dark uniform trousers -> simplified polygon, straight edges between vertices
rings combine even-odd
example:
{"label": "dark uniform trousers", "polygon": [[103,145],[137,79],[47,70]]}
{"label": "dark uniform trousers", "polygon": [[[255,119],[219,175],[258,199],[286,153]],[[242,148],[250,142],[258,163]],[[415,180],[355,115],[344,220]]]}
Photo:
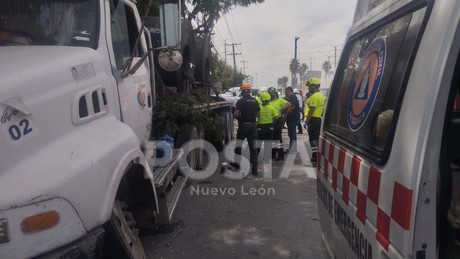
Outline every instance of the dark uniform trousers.
{"label": "dark uniform trousers", "polygon": [[316,163],[317,161],[317,154],[319,142],[320,129],[321,125],[321,118],[315,117],[311,117],[308,123],[308,131],[309,139],[312,150],[312,156],[311,161]]}
{"label": "dark uniform trousers", "polygon": [[[237,132],[237,139],[239,140],[243,140],[247,138],[250,154],[250,163],[252,167],[252,172],[256,173],[257,172],[258,164],[258,159],[257,150],[255,146],[255,141],[258,137],[258,133],[257,126],[256,122],[239,122],[239,124]],[[235,148],[235,153],[239,155],[241,155],[241,148]]]}
{"label": "dark uniform trousers", "polygon": [[[273,131],[274,127],[273,123],[268,123],[270,124],[259,124],[257,125],[258,131],[258,139],[261,140],[273,140]],[[257,151],[258,155],[260,152],[260,148],[258,148]],[[271,149],[271,146],[270,147]]]}
{"label": "dark uniform trousers", "polygon": [[273,140],[278,141],[279,141],[276,145],[272,152],[272,158],[274,159],[276,158],[284,160],[284,152],[282,136],[282,130],[285,123],[285,119],[281,117],[277,119],[276,120],[274,124],[273,136]]}

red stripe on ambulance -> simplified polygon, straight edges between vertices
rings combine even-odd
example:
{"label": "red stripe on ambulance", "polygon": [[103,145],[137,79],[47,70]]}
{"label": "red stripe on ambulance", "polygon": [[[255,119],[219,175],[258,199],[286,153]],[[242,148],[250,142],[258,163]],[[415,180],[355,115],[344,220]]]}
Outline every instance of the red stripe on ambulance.
{"label": "red stripe on ambulance", "polygon": [[333,162],[334,161],[334,157],[335,145],[332,141],[329,146],[329,157],[328,157],[330,162]]}
{"label": "red stripe on ambulance", "polygon": [[361,161],[358,157],[354,156],[352,160],[351,172],[350,181],[356,186],[358,186],[359,175],[360,171]]}
{"label": "red stripe on ambulance", "polygon": [[396,181],[394,187],[393,196],[391,218],[403,228],[403,229],[408,230],[410,226],[410,221],[412,202],[412,197],[413,191],[406,188],[402,185],[397,182]]}
{"label": "red stripe on ambulance", "polygon": [[341,173],[342,172],[344,171],[344,164],[346,152],[347,151],[343,148],[341,148],[339,152],[339,156],[338,169]]}
{"label": "red stripe on ambulance", "polygon": [[[407,188],[399,182],[394,182],[391,201],[391,204],[382,204],[386,199],[380,200],[380,192],[384,188],[392,188],[387,185],[381,186],[382,172],[370,165],[370,162],[337,145],[321,136],[321,142],[320,149],[318,153],[318,170],[323,170],[324,182],[326,186],[330,184],[329,188],[339,195],[348,209],[348,214],[353,211],[361,225],[372,224],[376,227],[375,237],[379,244],[387,251],[390,247],[392,238],[389,236],[395,237],[404,234],[399,231],[406,231],[410,229],[412,207],[413,191]],[[395,226],[398,224],[401,228]]]}
{"label": "red stripe on ambulance", "polygon": [[385,249],[386,250],[388,250],[390,242],[389,240],[390,224],[390,218],[384,211],[379,208],[378,210],[377,221],[377,230],[376,237],[379,242]]}
{"label": "red stripe on ambulance", "polygon": [[357,202],[357,208],[356,215],[359,220],[364,224],[365,224],[366,218],[366,202],[367,198],[365,194],[359,190],[358,189]]}
{"label": "red stripe on ambulance", "polygon": [[378,170],[373,167],[371,167],[369,174],[367,196],[373,203],[377,205],[378,203],[380,186],[381,174]]}

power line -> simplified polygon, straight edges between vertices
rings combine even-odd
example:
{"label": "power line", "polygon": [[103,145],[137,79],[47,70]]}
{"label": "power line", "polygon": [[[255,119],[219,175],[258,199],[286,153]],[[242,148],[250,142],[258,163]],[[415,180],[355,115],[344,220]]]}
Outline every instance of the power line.
{"label": "power line", "polygon": [[240,53],[236,53],[235,50],[235,45],[241,45],[241,43],[235,43],[227,44],[226,42],[225,46],[232,46],[232,53],[230,54],[225,53],[227,54],[225,55],[231,55],[233,56],[233,60],[234,70],[236,73],[236,56],[239,55],[243,55]]}
{"label": "power line", "polygon": [[216,28],[218,27],[214,27],[214,29],[216,33],[216,34],[220,40],[220,43],[223,39],[223,38],[220,33],[218,29]]}
{"label": "power line", "polygon": [[233,22],[233,24],[237,38],[238,42],[241,42],[238,32],[235,22],[233,14],[234,13],[230,10],[231,17]]}
{"label": "power line", "polygon": [[227,17],[225,14],[224,19],[225,23],[231,39],[233,43],[234,41],[235,43],[235,39],[228,24]]}

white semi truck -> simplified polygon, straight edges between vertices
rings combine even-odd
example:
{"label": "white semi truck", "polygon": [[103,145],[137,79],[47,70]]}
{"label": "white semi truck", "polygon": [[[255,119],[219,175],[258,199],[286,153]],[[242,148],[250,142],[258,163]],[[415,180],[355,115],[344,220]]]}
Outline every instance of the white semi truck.
{"label": "white semi truck", "polygon": [[[0,258],[28,258],[32,257],[59,258],[98,258],[102,257],[121,258],[144,258],[145,254],[137,232],[140,227],[169,222],[187,177],[178,173],[177,161],[182,153],[177,144],[191,138],[203,137],[204,133],[189,125],[181,125],[186,130],[175,132],[176,148],[171,162],[157,168],[148,163],[155,151],[148,144],[152,137],[152,115],[157,99],[155,93],[172,85],[159,85],[163,72],[156,70],[154,63],[161,63],[170,71],[169,61],[178,61],[172,55],[180,56],[180,37],[165,38],[159,49],[153,49],[149,32],[143,25],[133,0],[42,0],[38,1],[16,0],[1,0],[0,5],[0,241]],[[162,32],[180,32],[180,14],[176,4],[160,5],[163,22]],[[219,121],[228,121],[231,107],[224,102],[214,102],[208,106]],[[192,60],[188,60],[187,66],[192,67]],[[158,55],[167,62],[159,61]],[[183,75],[181,67],[178,74]]]}

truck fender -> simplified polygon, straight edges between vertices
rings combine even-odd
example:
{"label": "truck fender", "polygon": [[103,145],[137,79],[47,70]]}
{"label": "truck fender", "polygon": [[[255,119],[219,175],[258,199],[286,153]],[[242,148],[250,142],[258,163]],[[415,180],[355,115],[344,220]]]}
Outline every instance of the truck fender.
{"label": "truck fender", "polygon": [[138,148],[136,149],[132,149],[125,154],[118,164],[108,185],[107,192],[104,199],[104,203],[101,208],[100,215],[100,219],[103,219],[104,222],[110,219],[114,202],[122,180],[126,173],[138,173],[138,171],[131,171],[130,169],[133,164],[140,165],[144,170],[144,178],[148,176],[153,196],[154,196],[155,200],[155,205],[158,209],[158,202],[154,184],[152,171],[148,165],[146,158],[143,152]]}

